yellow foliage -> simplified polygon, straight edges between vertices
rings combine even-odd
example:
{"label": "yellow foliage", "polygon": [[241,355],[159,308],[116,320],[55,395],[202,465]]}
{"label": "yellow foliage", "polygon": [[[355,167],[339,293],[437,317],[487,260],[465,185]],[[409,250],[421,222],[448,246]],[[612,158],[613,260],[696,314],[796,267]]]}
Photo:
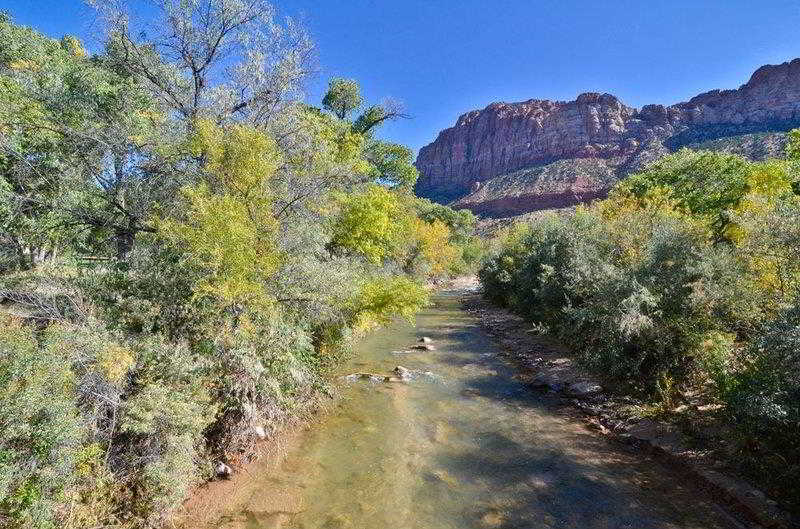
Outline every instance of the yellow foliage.
{"label": "yellow foliage", "polygon": [[780,238],[771,230],[776,229],[782,231],[791,230],[791,226],[780,225],[771,227],[769,223],[774,216],[779,205],[793,203],[798,208],[798,201],[792,192],[791,182],[784,162],[774,160],[757,164],[747,178],[747,193],[731,211],[732,219],[724,230],[725,237],[732,242],[741,250],[740,254],[750,270],[753,287],[762,292],[769,293],[774,302],[770,310],[778,310],[783,300],[800,280],[793,247],[788,248],[779,242]]}
{"label": "yellow foliage", "polygon": [[67,35],[62,38],[61,42],[61,46],[72,55],[76,57],[84,58],[88,56],[88,54],[83,45],[79,39],[71,35]]}
{"label": "yellow foliage", "polygon": [[422,285],[404,276],[392,276],[394,277],[370,279],[363,284],[357,298],[352,303],[355,316],[354,329],[358,332],[362,332],[378,325],[385,325],[391,322],[392,318],[399,317],[413,322],[414,315],[429,302],[429,293]]}
{"label": "yellow foliage", "polygon": [[259,198],[266,198],[269,178],[274,174],[281,162],[281,156],[275,140],[264,132],[249,126],[235,125],[225,128],[220,127],[208,120],[199,120],[195,123],[193,136],[189,146],[193,154],[206,157],[206,171],[215,178],[210,184],[221,186],[223,192],[245,199],[252,197]]}
{"label": "yellow foliage", "polygon": [[106,377],[109,381],[119,384],[135,362],[135,358],[132,352],[128,349],[116,344],[112,344],[98,353],[97,362],[98,368]]}
{"label": "yellow foliage", "polygon": [[76,458],[75,465],[75,469],[77,474],[82,477],[87,477],[92,475],[97,469],[98,463],[105,454],[105,453],[100,444],[95,442],[87,445],[81,449]]}
{"label": "yellow foliage", "polygon": [[726,233],[736,245],[742,258],[747,265],[755,288],[768,294],[773,301],[770,310],[778,310],[787,298],[795,294],[800,284],[800,262],[797,258],[797,241],[800,241],[800,224],[796,222],[797,212],[800,208],[800,198],[793,195],[778,197],[751,193],[742,201],[742,205]]}
{"label": "yellow foliage", "polygon": [[754,168],[747,176],[747,187],[748,193],[754,193],[773,198],[785,195],[792,192],[791,181],[787,172],[785,163],[778,160],[770,160],[757,164]]}
{"label": "yellow foliage", "polygon": [[122,528],[129,526],[119,521],[115,512],[119,508],[122,492],[122,485],[116,482],[105,461],[106,452],[99,443],[90,443],[82,448],[77,454],[75,462],[75,472],[78,479],[72,488],[65,491],[65,498],[69,500],[69,506],[64,515],[64,527],[69,528],[96,527],[110,526]]}
{"label": "yellow foliage", "polygon": [[40,65],[36,62],[32,60],[26,59],[13,60],[9,65],[9,68],[13,70],[22,71],[37,71],[40,69]]}
{"label": "yellow foliage", "polygon": [[387,257],[396,255],[404,245],[407,230],[410,225],[410,215],[401,205],[395,193],[377,184],[371,184],[364,192],[348,194],[342,193],[334,195],[334,201],[340,206],[340,212],[332,222],[332,244],[336,247],[348,250],[360,254],[374,264],[380,263]]}
{"label": "yellow foliage", "polygon": [[414,222],[414,233],[417,240],[420,254],[430,264],[432,275],[442,275],[449,271],[452,265],[460,257],[460,249],[450,244],[451,231],[448,226],[439,220],[429,223],[415,217]]}
{"label": "yellow foliage", "polygon": [[[773,300],[771,310],[777,310],[785,298],[800,281],[800,267],[794,265],[797,260],[792,246],[781,239],[791,240],[792,222],[781,221],[776,208],[792,203],[797,204],[797,198],[793,196],[791,179],[785,161],[772,160],[759,163],[750,163],[730,187],[740,181],[743,194],[730,193],[734,198],[723,196],[727,201],[721,206],[714,206],[713,202],[722,198],[702,195],[707,202],[699,213],[693,213],[673,199],[683,191],[680,187],[654,186],[638,196],[633,194],[626,185],[619,185],[606,200],[590,206],[609,222],[611,236],[623,263],[630,265],[637,261],[656,224],[667,218],[678,219],[713,244],[720,237],[737,245],[739,255],[750,271],[751,288],[764,293]],[[784,234],[778,237],[778,230]]]}
{"label": "yellow foliage", "polygon": [[[792,195],[791,183],[784,164],[780,161],[773,160],[757,164],[754,169],[747,177],[747,193],[732,210],[736,214],[764,215],[773,210],[777,200]],[[725,227],[724,234],[727,239],[734,242],[739,242],[747,236],[746,231],[736,221],[732,221]]]}
{"label": "yellow foliage", "polygon": [[[594,203],[591,207],[601,214],[603,218],[610,220],[622,217],[636,211],[645,210],[677,218],[685,217],[686,213],[672,196],[670,190],[662,186],[657,186],[647,190],[643,195],[638,196],[624,187],[614,189],[607,199]],[[586,206],[578,206],[582,209],[587,209]]]}
{"label": "yellow foliage", "polygon": [[247,301],[265,304],[271,303],[264,288],[264,281],[273,275],[281,261],[275,238],[277,222],[272,213],[272,198],[268,183],[280,163],[280,156],[275,141],[264,132],[246,126],[236,125],[223,129],[207,121],[198,121],[191,144],[194,154],[205,157],[208,182],[184,188],[183,194],[187,202],[187,210],[184,219],[166,219],[156,222],[165,237],[179,245],[208,270],[208,276],[199,286],[197,294],[214,296],[227,305]]}
{"label": "yellow foliage", "polygon": [[663,187],[653,187],[640,197],[623,188],[614,190],[607,199],[595,203],[590,206],[579,206],[577,214],[597,212],[607,223],[609,233],[617,250],[617,256],[621,264],[632,265],[640,260],[655,228],[668,219],[678,220],[705,238],[711,238],[710,226],[704,218],[693,216],[678,204],[670,195],[669,190]]}

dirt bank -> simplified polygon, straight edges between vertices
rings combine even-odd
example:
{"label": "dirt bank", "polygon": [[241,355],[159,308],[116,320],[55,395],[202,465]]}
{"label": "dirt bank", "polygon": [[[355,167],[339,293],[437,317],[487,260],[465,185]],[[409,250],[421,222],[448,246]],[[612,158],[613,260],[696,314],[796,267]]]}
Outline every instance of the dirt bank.
{"label": "dirt bank", "polygon": [[[305,432],[314,427],[316,420],[329,406],[323,406],[315,417],[302,421],[298,420],[284,424],[281,429],[269,438],[259,443],[255,460],[251,463],[234,469],[234,473],[231,479],[220,479],[207,482],[196,488],[168,526],[177,529],[196,529],[208,527],[223,519],[227,519],[231,526],[250,527],[251,518],[246,513],[228,514],[232,505],[245,504],[256,494],[269,498],[269,506],[257,516],[268,518],[272,515],[277,519],[284,513],[292,513],[299,509],[298,496],[284,487],[275,487],[270,490],[265,490],[263,476],[271,473],[280,466],[286,463],[288,457],[298,446]],[[266,529],[271,526],[263,519],[264,524],[257,526]]]}

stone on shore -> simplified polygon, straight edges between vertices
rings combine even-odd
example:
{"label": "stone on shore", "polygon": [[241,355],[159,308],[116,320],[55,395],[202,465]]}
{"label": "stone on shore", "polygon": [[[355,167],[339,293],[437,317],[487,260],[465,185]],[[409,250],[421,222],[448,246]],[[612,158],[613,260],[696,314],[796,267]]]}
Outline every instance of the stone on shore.
{"label": "stone on shore", "polygon": [[587,381],[580,381],[568,385],[565,391],[567,395],[576,398],[587,398],[602,393],[603,389],[600,385]]}
{"label": "stone on shore", "polygon": [[233,471],[231,467],[224,463],[220,462],[215,468],[215,473],[217,477],[221,478],[226,479],[230,478],[233,473]]}
{"label": "stone on shore", "polygon": [[261,440],[263,440],[267,438],[267,434],[265,428],[262,426],[255,426],[254,430],[255,435]]}

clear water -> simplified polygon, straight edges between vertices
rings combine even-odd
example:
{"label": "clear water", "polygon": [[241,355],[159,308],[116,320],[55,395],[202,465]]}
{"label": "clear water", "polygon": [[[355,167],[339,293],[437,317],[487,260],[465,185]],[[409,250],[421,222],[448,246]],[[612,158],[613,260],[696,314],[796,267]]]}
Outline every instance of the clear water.
{"label": "clear water", "polygon": [[[496,348],[470,315],[460,310],[457,295],[445,293],[436,298],[436,304],[418,316],[416,327],[402,323],[364,339],[354,360],[341,371],[388,373],[397,365],[438,375],[438,380],[423,376],[409,383],[354,383],[343,390],[344,398],[330,414],[308,431],[278,470],[254,477],[257,483],[246,498],[238,498],[214,527],[258,529],[363,529],[570,528],[581,529],[714,528],[731,527],[730,521],[709,499],[660,465],[628,453],[557,413],[547,398],[530,391],[513,378],[513,370],[495,355]],[[432,337],[437,350],[398,355],[391,352],[405,349],[421,336]]]}

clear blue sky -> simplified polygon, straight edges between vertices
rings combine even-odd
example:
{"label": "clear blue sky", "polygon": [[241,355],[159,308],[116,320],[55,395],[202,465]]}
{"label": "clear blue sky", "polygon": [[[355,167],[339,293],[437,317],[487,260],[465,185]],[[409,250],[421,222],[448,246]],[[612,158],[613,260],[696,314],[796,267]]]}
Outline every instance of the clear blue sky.
{"label": "clear blue sky", "polygon": [[[712,88],[736,88],[759,66],[800,57],[800,0],[674,0],[670,1],[590,0],[282,0],[274,2],[282,14],[303,14],[318,46],[319,75],[310,88],[309,102],[318,104],[328,78],[335,75],[359,79],[368,98],[376,101],[387,95],[403,101],[413,119],[385,126],[382,136],[418,148],[433,140],[440,129],[451,126],[460,114],[495,101],[518,101],[533,98],[568,100],[585,91],[611,92],[633,107],[651,103],[672,104]],[[70,33],[85,37],[91,29],[91,13],[80,0],[0,0],[0,9],[10,11],[15,20],[57,37]]]}

